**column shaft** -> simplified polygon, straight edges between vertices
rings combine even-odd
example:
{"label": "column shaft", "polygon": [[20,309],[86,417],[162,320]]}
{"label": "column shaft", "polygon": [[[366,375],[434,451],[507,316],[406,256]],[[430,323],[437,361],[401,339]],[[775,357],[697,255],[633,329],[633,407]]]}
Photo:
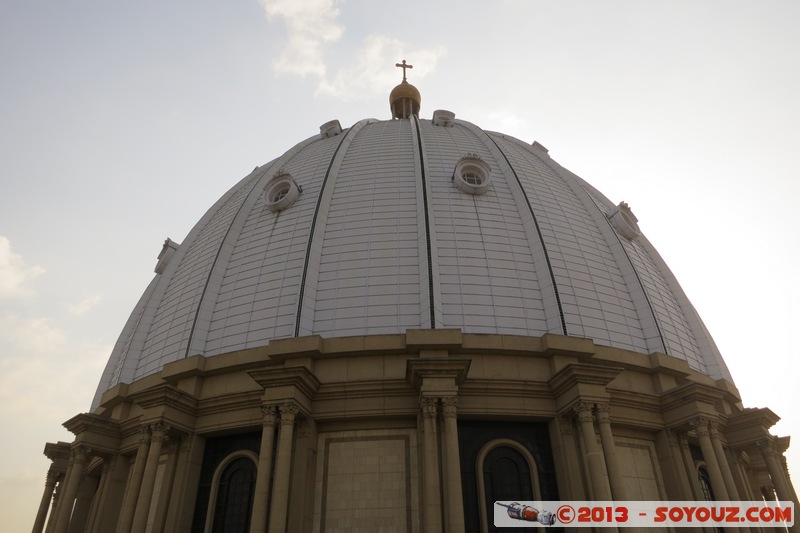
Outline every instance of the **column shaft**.
{"label": "column shaft", "polygon": [[151,442],[141,483],[141,485],[131,528],[131,533],[144,533],[146,528],[151,506],[151,502],[153,494],[156,475],[160,459],[162,446],[167,428],[162,423],[158,423],[151,426],[152,433]]}
{"label": "column shaft", "polygon": [[592,500],[608,501],[612,500],[610,488],[606,480],[607,474],[604,461],[601,450],[597,443],[592,414],[593,404],[581,401],[575,409],[583,437],[584,445],[586,453],[589,472],[589,477],[592,490]]}
{"label": "column shaft", "polygon": [[266,529],[269,506],[269,486],[271,470],[275,431],[277,420],[277,408],[273,405],[262,407],[263,422],[262,435],[258,462],[256,483],[254,491],[254,499],[251,520],[250,533],[263,533]]}
{"label": "column shaft", "polygon": [[694,499],[699,501],[704,499],[701,487],[699,485],[698,475],[689,447],[688,440],[685,434],[679,434],[678,439],[681,452],[683,458],[684,466],[692,491]]}
{"label": "column shaft", "polygon": [[626,491],[617,459],[616,448],[610,424],[609,413],[610,409],[608,405],[597,405],[597,411],[598,425],[601,439],[601,443],[609,478],[611,493],[614,500],[621,501],[627,500]]}
{"label": "column shaft", "polygon": [[32,531],[32,533],[42,533],[44,527],[47,514],[53,499],[53,495],[58,476],[56,472],[48,470],[45,487],[35,521]]}
{"label": "column shaft", "polygon": [[290,404],[283,404],[280,408],[280,424],[273,493],[269,516],[269,533],[284,533],[286,530],[289,495],[289,490],[292,456],[293,429],[298,410],[297,406]]}
{"label": "column shaft", "polygon": [[449,529],[451,533],[463,533],[465,529],[460,463],[457,423],[457,397],[444,397],[442,401],[443,409],[447,468]]}
{"label": "column shaft", "polygon": [[436,427],[437,402],[435,398],[427,397],[421,397],[421,404],[423,420],[424,442],[424,503],[425,533],[441,533],[442,527],[439,474]]}
{"label": "column shaft", "polygon": [[782,469],[776,458],[776,453],[772,444],[768,439],[764,439],[758,443],[774,488],[778,498],[781,501],[793,501],[793,496],[783,475]]}
{"label": "column shaft", "polygon": [[702,418],[692,420],[692,424],[695,428],[706,465],[715,499],[721,501],[728,501],[730,500],[726,487],[709,434],[709,420]]}
{"label": "column shaft", "polygon": [[142,428],[137,454],[135,460],[134,465],[123,501],[121,512],[117,528],[117,533],[130,533],[137,505],[140,490],[150,447],[150,436],[148,428]]}
{"label": "column shaft", "polygon": [[716,425],[712,423],[709,427],[709,436],[726,488],[730,500],[737,501],[741,499],[734,481],[728,460],[721,443]]}
{"label": "column shaft", "polygon": [[80,485],[83,475],[84,466],[88,457],[88,451],[82,446],[76,446],[72,451],[68,475],[68,482],[62,495],[61,494],[62,502],[59,508],[57,519],[55,524],[54,533],[67,533],[73,507]]}

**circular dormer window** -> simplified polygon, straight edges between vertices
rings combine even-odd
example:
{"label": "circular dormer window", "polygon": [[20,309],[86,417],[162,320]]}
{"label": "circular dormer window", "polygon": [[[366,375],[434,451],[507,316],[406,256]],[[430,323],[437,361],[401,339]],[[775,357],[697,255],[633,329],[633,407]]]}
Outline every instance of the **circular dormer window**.
{"label": "circular dormer window", "polygon": [[267,185],[264,193],[267,206],[270,210],[276,212],[285,209],[295,202],[301,191],[292,178],[287,172],[279,171]]}
{"label": "circular dormer window", "polygon": [[490,167],[476,154],[468,154],[457,163],[453,176],[453,180],[457,188],[463,192],[476,195],[485,193],[488,188],[490,177]]}
{"label": "circular dormer window", "polygon": [[635,240],[641,233],[638,224],[638,219],[629,208],[628,204],[624,202],[620,202],[620,204],[610,212],[607,216],[613,227],[628,240]]}

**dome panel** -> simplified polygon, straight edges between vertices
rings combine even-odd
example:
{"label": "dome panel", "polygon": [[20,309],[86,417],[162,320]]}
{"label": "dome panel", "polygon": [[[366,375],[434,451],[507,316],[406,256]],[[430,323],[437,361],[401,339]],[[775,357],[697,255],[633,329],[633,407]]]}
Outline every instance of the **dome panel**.
{"label": "dome panel", "polygon": [[[434,262],[438,265],[438,282],[433,285],[440,296],[443,327],[456,327],[475,332],[540,335],[548,331],[547,322],[529,235],[525,228],[524,213],[520,213],[514,193],[486,144],[487,138],[459,121],[452,127],[441,128],[421,120],[419,127],[425,148],[426,174],[429,181]],[[494,178],[485,195],[477,196],[463,193],[452,185],[453,174],[459,161],[468,153],[478,154],[489,167]]]}
{"label": "dome panel", "polygon": [[[196,354],[210,356],[267,345],[272,339],[311,335],[327,337],[403,333],[409,328],[459,328],[462,332],[538,336],[549,333],[591,338],[597,343],[641,353],[666,352],[713,378],[731,379],[716,346],[672,274],[643,235],[630,240],[620,234],[606,217],[616,206],[590,185],[554,162],[544,149],[455,119],[444,128],[413,116],[409,119],[384,121],[364,120],[337,135],[315,135],[244,178],[207,212],[158,273],[131,316],[109,360],[97,395],[118,383],[126,383],[160,370],[166,363]],[[492,178],[483,195],[468,194],[453,185],[454,170],[467,154],[476,154]],[[284,210],[271,210],[263,190],[279,171],[288,173],[302,193]]]}

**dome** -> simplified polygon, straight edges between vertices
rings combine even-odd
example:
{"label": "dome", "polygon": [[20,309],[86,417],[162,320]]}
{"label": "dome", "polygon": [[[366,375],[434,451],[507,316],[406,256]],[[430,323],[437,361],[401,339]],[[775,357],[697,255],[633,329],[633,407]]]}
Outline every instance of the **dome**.
{"label": "dome", "polygon": [[433,120],[363,120],[348,128],[326,128],[244,177],[212,206],[181,243],[166,241],[153,279],[133,311],[114,348],[98,388],[93,410],[105,390],[158,372],[168,363],[194,355],[211,356],[266,346],[273,340],[314,335],[329,338],[403,333],[410,329],[459,329],[465,333],[539,337],[547,333],[592,339],[594,343],[642,354],[661,353],[685,361],[691,369],[715,379],[733,381],[711,337],[667,266],[638,227],[636,218],[626,203],[612,202],[592,186],[551,159],[545,147],[482,129],[447,112],[435,112]]}

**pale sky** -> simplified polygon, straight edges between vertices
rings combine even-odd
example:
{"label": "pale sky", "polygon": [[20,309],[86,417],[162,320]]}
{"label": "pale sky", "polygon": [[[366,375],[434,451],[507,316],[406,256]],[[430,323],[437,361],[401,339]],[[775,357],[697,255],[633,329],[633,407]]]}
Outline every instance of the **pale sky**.
{"label": "pale sky", "polygon": [[318,131],[320,124],[337,118],[346,128],[363,118],[389,119],[388,93],[402,75],[393,65],[404,58],[414,65],[408,79],[422,92],[422,118],[444,108],[479,126],[545,145],[554,159],[604,192],[613,202],[628,201],[644,232],[672,269],[717,342],[747,407],[768,407],[782,417],[772,433],[796,437],[788,456],[795,483],[800,479],[800,341],[800,157],[800,4],[793,0],[739,1],[410,1],[388,4],[368,0],[90,1],[4,0],[0,5],[0,424],[0,489],[4,531],[29,531],[43,490],[48,462],[42,453],[46,441],[73,440],[61,423],[88,408],[113,344],[150,278],[164,238],[180,242],[206,209],[242,177]]}

